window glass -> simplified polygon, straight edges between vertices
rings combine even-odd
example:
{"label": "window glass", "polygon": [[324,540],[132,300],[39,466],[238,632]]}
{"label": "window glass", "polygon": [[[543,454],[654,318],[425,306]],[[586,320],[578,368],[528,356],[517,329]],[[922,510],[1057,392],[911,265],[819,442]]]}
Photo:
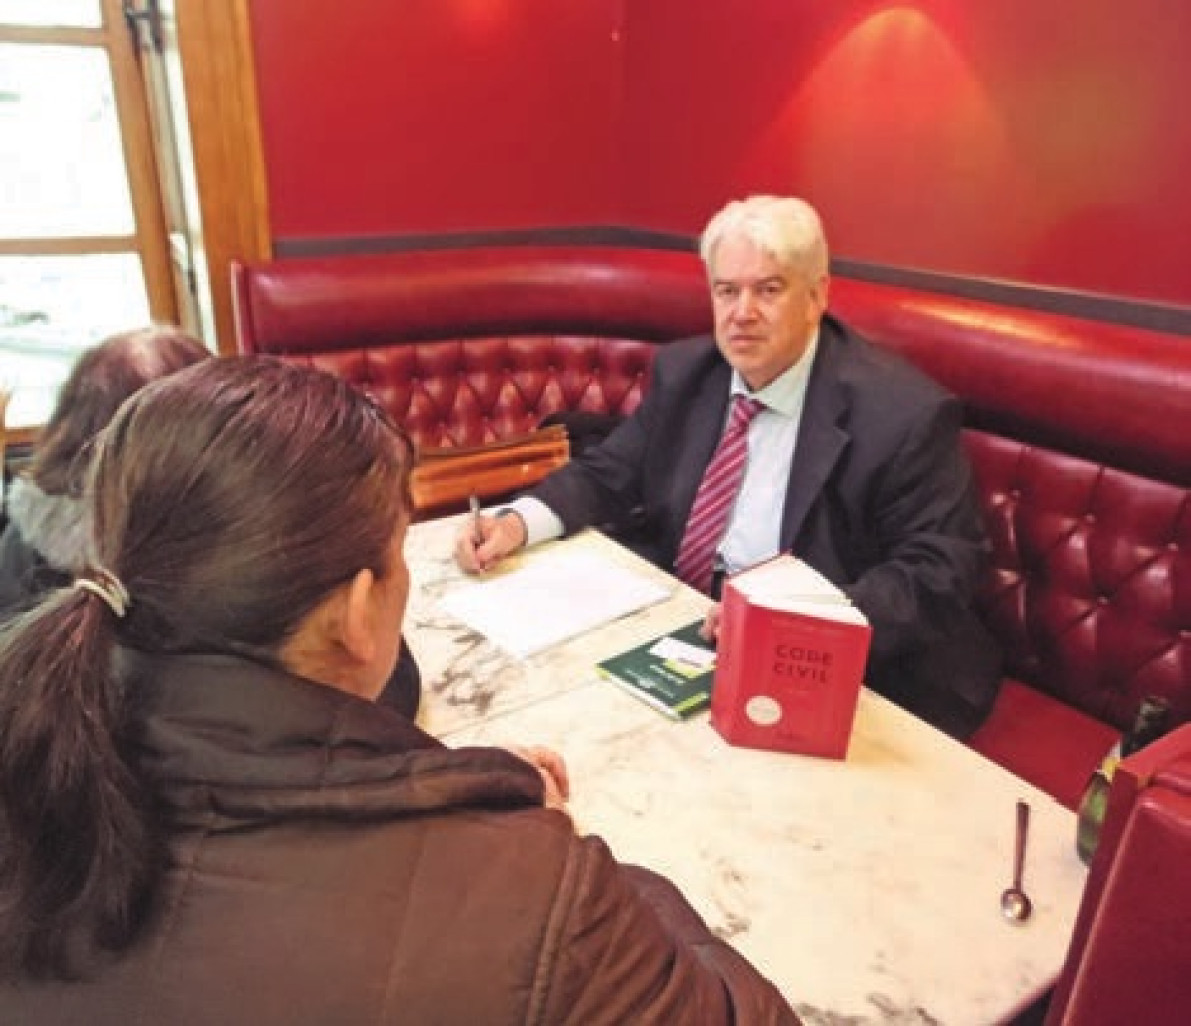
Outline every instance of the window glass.
{"label": "window glass", "polygon": [[44,423],[51,409],[59,386],[65,378],[78,352],[109,334],[147,325],[151,319],[139,258],[136,254],[92,254],[80,256],[0,256],[0,380],[16,390],[6,418],[10,428]]}
{"label": "window glass", "polygon": [[4,185],[0,192],[0,239],[41,238],[58,236],[131,235],[135,228],[107,53],[101,48],[0,43],[0,156]]}
{"label": "window glass", "polygon": [[103,24],[99,0],[0,0],[0,24],[8,23],[25,26],[99,27]]}

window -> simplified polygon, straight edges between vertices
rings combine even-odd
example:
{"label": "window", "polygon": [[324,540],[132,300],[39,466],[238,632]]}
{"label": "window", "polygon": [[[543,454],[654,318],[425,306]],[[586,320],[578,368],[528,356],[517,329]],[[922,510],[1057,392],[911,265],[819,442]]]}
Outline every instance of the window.
{"label": "window", "polygon": [[18,429],[43,423],[77,352],[109,334],[155,321],[177,321],[162,203],[154,161],[144,89],[132,39],[118,0],[0,0],[0,385],[13,389],[7,424]]}

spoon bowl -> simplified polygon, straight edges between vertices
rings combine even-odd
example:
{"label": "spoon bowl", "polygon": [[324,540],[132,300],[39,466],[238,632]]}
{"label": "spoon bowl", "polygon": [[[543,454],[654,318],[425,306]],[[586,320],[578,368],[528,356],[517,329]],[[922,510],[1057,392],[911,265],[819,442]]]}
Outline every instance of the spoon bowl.
{"label": "spoon bowl", "polygon": [[1017,807],[1013,884],[1001,894],[1000,905],[1002,914],[1009,922],[1020,923],[1028,919],[1032,912],[1032,902],[1022,887],[1022,878],[1030,815],[1030,807],[1026,802],[1018,800]]}
{"label": "spoon bowl", "polygon": [[1030,917],[1032,910],[1032,901],[1023,890],[1015,887],[1009,887],[1002,893],[1000,901],[1002,914],[1006,920],[1013,922],[1023,922]]}

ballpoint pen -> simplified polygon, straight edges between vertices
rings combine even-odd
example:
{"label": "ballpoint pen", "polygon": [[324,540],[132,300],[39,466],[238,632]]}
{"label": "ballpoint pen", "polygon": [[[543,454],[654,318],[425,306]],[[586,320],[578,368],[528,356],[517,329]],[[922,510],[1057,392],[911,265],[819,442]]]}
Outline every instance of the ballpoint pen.
{"label": "ballpoint pen", "polygon": [[469,498],[469,505],[471,526],[473,538],[473,542],[477,547],[482,544],[484,539],[481,524],[481,507],[479,497],[473,493]]}

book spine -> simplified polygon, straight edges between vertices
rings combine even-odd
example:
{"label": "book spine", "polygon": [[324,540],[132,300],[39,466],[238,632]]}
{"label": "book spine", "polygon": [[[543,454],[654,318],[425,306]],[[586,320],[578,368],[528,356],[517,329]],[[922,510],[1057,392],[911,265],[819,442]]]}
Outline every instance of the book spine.
{"label": "book spine", "polygon": [[723,592],[717,649],[717,663],[712,692],[711,717],[713,725],[726,737],[736,730],[738,722],[744,716],[742,703],[738,699],[737,691],[746,674],[743,664],[749,654],[745,642],[745,623],[748,603],[741,594],[728,580]]}

